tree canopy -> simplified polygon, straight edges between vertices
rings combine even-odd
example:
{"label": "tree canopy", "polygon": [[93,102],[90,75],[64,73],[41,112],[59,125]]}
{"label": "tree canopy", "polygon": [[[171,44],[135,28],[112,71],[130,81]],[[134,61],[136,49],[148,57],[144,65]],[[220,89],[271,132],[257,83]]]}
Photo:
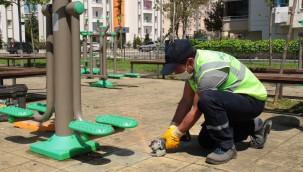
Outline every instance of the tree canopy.
{"label": "tree canopy", "polygon": [[[162,6],[163,11],[162,12],[163,15],[170,19],[171,23],[170,27],[167,34],[163,37],[167,37],[170,33],[172,33],[174,27],[175,32],[178,33],[179,27],[181,23],[182,25],[182,37],[185,37],[185,31],[189,24],[189,19],[193,18],[194,19],[196,20],[195,16],[199,16],[200,15],[196,13],[201,13],[198,9],[201,5],[209,1],[207,0],[186,0],[188,1],[180,0],[170,0],[168,1],[163,3]],[[160,0],[156,0],[155,3],[155,10],[161,10],[161,7]],[[173,27],[173,20],[175,21]],[[174,2],[175,4],[175,10],[174,7]],[[176,33],[177,37],[178,39],[178,35]]]}
{"label": "tree canopy", "polygon": [[212,7],[211,11],[206,13],[208,14],[208,18],[205,18],[204,21],[205,26],[208,32],[209,31],[221,31],[222,27],[223,11],[223,7],[221,3],[222,2],[216,2]]}

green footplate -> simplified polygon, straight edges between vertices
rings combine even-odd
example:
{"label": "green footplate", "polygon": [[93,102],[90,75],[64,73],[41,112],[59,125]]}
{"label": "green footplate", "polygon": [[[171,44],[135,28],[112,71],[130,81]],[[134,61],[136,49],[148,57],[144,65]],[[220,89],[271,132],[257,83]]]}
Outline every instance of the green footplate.
{"label": "green footplate", "polygon": [[110,115],[101,115],[96,118],[96,122],[103,124],[106,124],[111,125],[115,127],[122,128],[133,128],[137,126],[138,126],[138,123],[135,119],[118,116]]}
{"label": "green footplate", "polygon": [[21,107],[11,106],[6,106],[8,107],[0,108],[0,113],[5,114],[10,116],[19,117],[29,117],[34,115],[34,112],[32,110],[20,108]]}
{"label": "green footplate", "polygon": [[114,130],[111,126],[107,125],[100,124],[82,120],[83,121],[74,121],[70,122],[69,127],[70,129],[81,132],[88,134],[93,135],[103,136],[108,135],[114,132]]}
{"label": "green footplate", "polygon": [[105,88],[110,88],[114,87],[114,84],[107,80],[103,79],[102,79],[98,81],[93,83],[90,83],[90,86],[94,87]]}
{"label": "green footplate", "polygon": [[45,113],[47,109],[47,108],[46,104],[42,103],[29,103],[31,104],[27,104],[27,109],[34,110],[36,111]]}
{"label": "green footplate", "polygon": [[115,74],[114,73],[106,75],[109,77],[107,78],[119,79],[123,79],[123,75],[119,74]]}
{"label": "green footplate", "polygon": [[88,59],[82,59],[81,62],[90,62],[90,60]]}
{"label": "green footplate", "polygon": [[140,78],[141,77],[139,73],[134,73],[128,72],[123,75],[126,77],[133,77]]}

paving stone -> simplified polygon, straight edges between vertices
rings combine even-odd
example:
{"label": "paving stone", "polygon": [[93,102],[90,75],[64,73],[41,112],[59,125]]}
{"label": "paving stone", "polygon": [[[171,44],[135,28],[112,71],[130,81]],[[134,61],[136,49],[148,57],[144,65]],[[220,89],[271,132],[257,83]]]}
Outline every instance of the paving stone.
{"label": "paving stone", "polygon": [[45,171],[49,172],[53,172],[58,171],[58,169],[51,167],[41,163],[39,163],[35,161],[32,161],[17,165],[10,168],[3,169],[0,171],[5,172],[14,172],[12,171],[18,172],[16,171],[25,172],[34,172],[32,171],[39,172],[45,172]]}
{"label": "paving stone", "polygon": [[87,162],[83,163],[76,164],[69,167],[63,169],[63,170],[71,172],[80,171],[105,171],[107,172],[116,171],[125,167],[125,166],[112,162],[108,159],[104,158],[96,158],[92,160]]}
{"label": "paving stone", "polygon": [[270,171],[281,172],[301,172],[298,170],[289,168],[286,166],[281,166],[268,163],[266,163],[258,161],[254,163],[242,170],[244,172],[266,172]]}
{"label": "paving stone", "polygon": [[25,163],[31,161],[28,159],[24,158],[14,155],[7,153],[0,155],[0,170],[13,167],[13,166]]}
{"label": "paving stone", "polygon": [[[259,160],[258,161],[269,164],[271,164],[283,167],[287,167],[287,168],[296,170],[303,171],[303,156],[297,156],[289,154],[282,153],[280,152],[272,151],[267,154]],[[302,155],[302,150],[301,152],[299,151],[297,155]]]}
{"label": "paving stone", "polygon": [[146,159],[151,158],[151,156],[149,154],[137,151],[130,150],[124,149],[126,150],[122,150],[114,152],[113,153],[103,157],[106,158],[110,160],[112,162],[120,164],[126,166],[130,166]]}
{"label": "paving stone", "polygon": [[140,169],[143,171],[176,171],[185,167],[186,165],[187,167],[190,163],[185,162],[163,157],[153,157],[140,162],[139,162],[132,166]]}
{"label": "paving stone", "polygon": [[286,142],[285,142],[276,148],[275,150],[279,152],[287,154],[296,156],[300,156],[303,157],[303,144],[302,146],[303,140],[303,134],[301,131],[300,133],[296,135],[291,138]]}
{"label": "paving stone", "polygon": [[185,167],[177,171],[180,172],[188,171],[193,172],[224,172],[225,170],[218,169],[214,168],[207,167],[200,165],[196,164],[192,164],[190,165]]}

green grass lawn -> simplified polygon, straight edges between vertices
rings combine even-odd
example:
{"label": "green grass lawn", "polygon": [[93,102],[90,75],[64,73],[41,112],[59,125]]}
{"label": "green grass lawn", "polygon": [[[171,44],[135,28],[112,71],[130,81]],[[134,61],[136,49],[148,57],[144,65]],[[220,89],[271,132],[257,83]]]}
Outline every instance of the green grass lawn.
{"label": "green grass lawn", "polygon": [[294,113],[302,113],[303,111],[303,98],[301,99],[295,99],[283,98],[280,100],[278,100],[274,105],[273,100],[273,98],[271,97],[269,97],[266,102],[265,109],[269,110],[278,111]]}
{"label": "green grass lawn", "polygon": [[[156,73],[158,68],[157,69],[157,65],[149,64],[141,64],[139,65],[134,65],[134,71],[138,73]],[[278,68],[280,67],[280,63],[273,63],[271,67],[270,65],[269,67],[268,62],[245,62],[244,64],[248,67],[253,67],[274,68]],[[130,71],[130,65],[129,60],[124,60],[118,59],[117,62],[117,67],[118,71],[123,71],[121,72]],[[46,65],[46,60],[44,59],[37,59],[35,60],[37,68],[38,67],[45,67]],[[113,59],[108,59],[107,62],[107,68],[110,70],[114,69],[113,68]],[[297,64],[293,63],[286,63],[285,66],[285,68],[297,68]],[[2,65],[6,65],[7,64],[7,60],[0,60],[0,64]],[[28,67],[27,60],[24,60],[24,65]],[[20,65],[20,61],[18,59],[16,62],[16,65]],[[161,71],[162,68],[162,65],[159,65]],[[32,62],[33,64],[33,59]],[[11,60],[10,63],[11,65]]]}

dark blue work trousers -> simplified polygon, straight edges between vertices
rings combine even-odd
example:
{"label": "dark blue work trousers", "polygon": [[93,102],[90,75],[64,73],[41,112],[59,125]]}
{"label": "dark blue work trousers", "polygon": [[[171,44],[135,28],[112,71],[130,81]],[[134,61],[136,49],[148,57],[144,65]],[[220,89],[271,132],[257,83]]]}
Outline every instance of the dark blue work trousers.
{"label": "dark blue work trousers", "polygon": [[227,149],[231,148],[235,143],[245,140],[250,135],[254,134],[254,130],[255,126],[253,119],[260,115],[264,109],[265,102],[256,99],[247,95],[243,94],[237,94],[229,92],[216,90],[209,90],[201,93],[200,98],[198,104],[199,109],[204,115],[205,121],[202,125],[202,128],[200,132],[198,137],[198,141],[202,147],[209,148],[215,147],[215,146]]}

